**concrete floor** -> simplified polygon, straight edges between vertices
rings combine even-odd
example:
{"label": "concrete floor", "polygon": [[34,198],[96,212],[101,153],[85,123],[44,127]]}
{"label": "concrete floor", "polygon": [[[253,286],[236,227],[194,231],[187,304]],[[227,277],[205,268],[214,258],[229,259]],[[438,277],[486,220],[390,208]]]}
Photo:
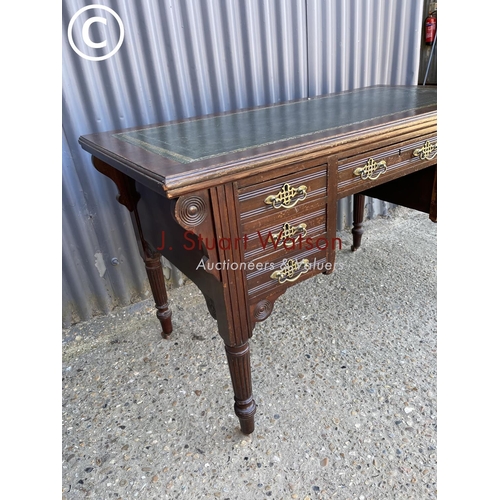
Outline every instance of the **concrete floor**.
{"label": "concrete floor", "polygon": [[436,227],[421,213],[398,207],[387,217],[366,222],[361,250],[352,254],[350,232],[339,233],[344,246],[337,254],[335,272],[328,276],[320,275],[290,289],[276,302],[272,316],[256,326],[251,343],[254,396],[257,404],[256,429],[250,437],[241,434],[233,409],[233,394],[222,341],[200,293],[192,283],[169,293],[175,331],[169,341],[161,339],[152,301],[148,300],[63,331],[63,450],[62,499],[231,499],[325,499],[362,500],[383,499],[420,500],[436,498]]}

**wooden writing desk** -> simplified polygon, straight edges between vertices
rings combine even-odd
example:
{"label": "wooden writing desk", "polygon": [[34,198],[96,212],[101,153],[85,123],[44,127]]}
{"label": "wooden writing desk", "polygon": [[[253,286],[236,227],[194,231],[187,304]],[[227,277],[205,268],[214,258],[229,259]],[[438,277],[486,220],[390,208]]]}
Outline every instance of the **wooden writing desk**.
{"label": "wooden writing desk", "polygon": [[160,260],[162,254],[197,285],[205,297],[209,311],[217,321],[218,331],[224,342],[235,396],[235,411],[244,433],[253,433],[256,407],[252,394],[249,342],[255,323],[269,318],[275,301],[287,288],[321,272],[328,273],[333,270],[336,245],[336,205],[340,198],[354,194],[354,250],[360,246],[365,194],[429,213],[432,220],[436,220],[437,133],[435,88],[375,86],[363,89],[246,110],[126,130],[89,135],[79,138],[80,145],[91,154],[94,166],[116,183],[119,192],[118,201],[130,211],[154,297],[163,337],[168,338],[172,330],[171,318]]}

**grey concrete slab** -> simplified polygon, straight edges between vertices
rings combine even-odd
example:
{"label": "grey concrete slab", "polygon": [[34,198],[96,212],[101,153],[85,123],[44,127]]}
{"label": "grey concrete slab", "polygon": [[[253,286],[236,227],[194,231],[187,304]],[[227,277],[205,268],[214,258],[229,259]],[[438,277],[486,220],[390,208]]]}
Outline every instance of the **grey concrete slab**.
{"label": "grey concrete slab", "polygon": [[398,207],[389,217],[366,222],[361,250],[350,252],[350,232],[339,233],[344,247],[338,252],[334,274],[320,275],[292,288],[276,302],[273,314],[256,327],[251,343],[254,394],[257,405],[255,434],[242,435],[233,411],[233,394],[223,345],[200,292],[192,283],[169,292],[174,328],[171,340],[162,340],[152,301],[146,301],[63,331],[63,458],[62,481],[63,499],[301,499],[328,499],[357,500],[386,499],[436,499],[436,227],[424,214]]}

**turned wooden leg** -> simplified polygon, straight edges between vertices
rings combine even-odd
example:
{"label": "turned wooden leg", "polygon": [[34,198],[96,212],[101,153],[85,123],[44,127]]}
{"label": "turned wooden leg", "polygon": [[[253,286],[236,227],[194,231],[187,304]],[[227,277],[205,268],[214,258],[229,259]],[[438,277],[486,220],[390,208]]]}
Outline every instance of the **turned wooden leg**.
{"label": "turned wooden leg", "polygon": [[157,316],[161,324],[162,330],[161,334],[163,338],[168,338],[172,331],[171,312],[168,306],[168,299],[161,262],[161,255],[158,253],[150,257],[146,257],[144,258],[146,270],[153,295],[157,312]]}
{"label": "turned wooden leg", "polygon": [[136,189],[134,180],[96,157],[92,156],[92,161],[96,169],[104,175],[108,177],[114,182],[118,189],[117,201],[129,210],[136,235],[142,251],[142,256],[146,266],[146,270],[157,310],[157,316],[160,321],[162,328],[162,338],[168,338],[172,331],[171,312],[168,306],[168,298],[159,253],[152,253],[149,248],[147,243],[144,239],[141,226],[141,222],[137,210],[137,206],[140,196]]}
{"label": "turned wooden leg", "polygon": [[234,393],[235,404],[234,406],[235,412],[240,421],[241,431],[245,434],[251,434],[254,430],[254,417],[256,410],[256,405],[252,395],[252,390],[250,360],[250,355],[249,342],[247,341],[239,346],[225,346]]}
{"label": "turned wooden leg", "polygon": [[361,239],[363,232],[364,206],[365,208],[365,195],[359,194],[354,194],[353,199],[353,227],[352,231],[353,237],[353,245],[351,246],[351,250],[354,251],[360,247],[361,243]]}

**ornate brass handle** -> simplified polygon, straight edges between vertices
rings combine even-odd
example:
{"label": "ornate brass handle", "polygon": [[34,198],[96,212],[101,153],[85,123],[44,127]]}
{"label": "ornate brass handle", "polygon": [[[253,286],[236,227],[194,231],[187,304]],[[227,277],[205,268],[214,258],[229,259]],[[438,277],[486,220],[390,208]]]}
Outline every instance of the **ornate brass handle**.
{"label": "ornate brass handle", "polygon": [[437,142],[433,144],[427,140],[424,144],[422,148],[418,148],[413,151],[413,157],[417,157],[421,160],[429,160],[434,159],[437,155]]}
{"label": "ornate brass handle", "polygon": [[365,165],[363,167],[359,167],[354,170],[354,175],[359,176],[363,180],[375,180],[379,178],[379,176],[387,171],[387,167],[385,159],[377,162],[373,158],[369,158]]}
{"label": "ornate brass handle", "polygon": [[292,187],[287,183],[285,183],[277,195],[270,195],[265,199],[265,203],[271,205],[275,208],[291,208],[295,206],[298,202],[306,198],[307,194],[307,186],[302,185],[297,188]]}
{"label": "ornate brass handle", "polygon": [[303,259],[299,262],[295,259],[289,259],[283,263],[280,269],[276,271],[271,274],[271,278],[277,280],[281,284],[288,282],[292,282],[296,280],[303,274],[309,270],[309,259]]}
{"label": "ornate brass handle", "polygon": [[305,237],[307,233],[307,225],[304,223],[302,223],[297,226],[293,226],[288,223],[283,224],[281,231],[277,233],[272,234],[272,238],[276,247],[282,246],[285,248],[292,248],[297,240],[301,237]]}

